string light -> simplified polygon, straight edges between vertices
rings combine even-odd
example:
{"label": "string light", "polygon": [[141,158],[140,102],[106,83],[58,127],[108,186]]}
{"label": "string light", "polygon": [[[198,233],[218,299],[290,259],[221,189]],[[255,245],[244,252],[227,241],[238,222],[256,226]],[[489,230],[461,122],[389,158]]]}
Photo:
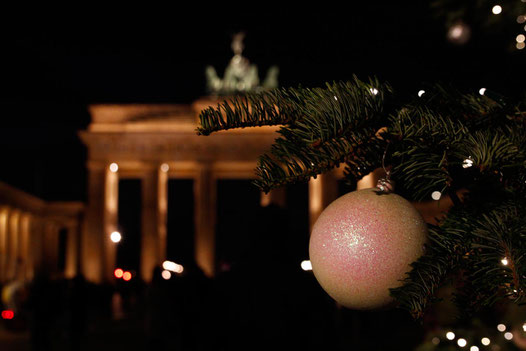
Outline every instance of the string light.
{"label": "string light", "polygon": [[486,91],[486,88],[480,88],[479,90],[479,94],[482,95],[484,95]]}
{"label": "string light", "polygon": [[500,14],[502,11],[502,7],[499,5],[495,5],[492,9],[492,13],[496,15]]}
{"label": "string light", "polygon": [[500,324],[497,326],[497,330],[501,332],[504,332],[506,330],[506,326],[504,324]]}
{"label": "string light", "polygon": [[432,199],[436,201],[440,200],[441,196],[442,195],[440,191],[434,191],[431,195]]}
{"label": "string light", "polygon": [[420,90],[418,93],[418,97],[422,97],[425,93],[425,91],[424,90]]}
{"label": "string light", "polygon": [[471,156],[468,157],[468,158],[463,161],[462,166],[464,169],[472,167],[473,163],[473,159],[472,161]]}
{"label": "string light", "polygon": [[523,331],[526,332],[526,324],[525,322],[522,326]]}
{"label": "string light", "polygon": [[337,102],[338,100],[338,99],[335,95],[334,98]]}
{"label": "string light", "polygon": [[438,345],[440,343],[440,339],[437,337],[433,337],[431,341],[434,345]]}
{"label": "string light", "polygon": [[450,331],[446,333],[446,338],[449,340],[453,340],[455,338],[455,334],[451,331]]}
{"label": "string light", "polygon": [[524,49],[526,45],[525,44],[524,42],[520,42],[516,44],[516,48],[520,50]]}
{"label": "string light", "polygon": [[526,38],[524,34],[519,34],[518,36],[517,34],[516,40],[518,43],[522,43],[524,42]]}
{"label": "string light", "polygon": [[467,341],[465,339],[461,338],[460,337],[457,341],[458,346],[463,347],[465,347],[467,345]]}
{"label": "string light", "polygon": [[113,162],[115,163],[111,163],[109,167],[110,171],[114,173],[116,173],[117,172],[119,168],[117,163]]}
{"label": "string light", "polygon": [[310,260],[303,260],[300,265],[303,270],[306,271],[311,271],[312,269],[312,265]]}
{"label": "string light", "polygon": [[470,39],[471,33],[470,27],[468,26],[464,23],[460,21],[451,26],[448,30],[447,35],[448,40],[455,44],[460,44],[458,45],[464,44]]}
{"label": "string light", "polygon": [[525,22],[526,22],[526,16],[524,15],[519,15],[517,18],[517,23],[521,24]]}
{"label": "string light", "polygon": [[167,163],[163,163],[160,167],[161,171],[165,173],[169,171],[169,165]]}
{"label": "string light", "polygon": [[507,340],[512,340],[513,338],[513,334],[511,332],[507,332],[504,334],[504,338]]}
{"label": "string light", "polygon": [[470,351],[479,351],[479,348],[476,346],[471,346],[470,349]]}
{"label": "string light", "polygon": [[485,337],[481,339],[481,343],[485,346],[488,346],[491,342],[489,338]]}
{"label": "string light", "polygon": [[501,260],[502,265],[507,266],[509,262],[507,258],[508,257],[505,257],[502,259]]}
{"label": "string light", "polygon": [[376,95],[378,94],[378,90],[375,88],[371,88],[368,90],[372,93],[370,94]]}

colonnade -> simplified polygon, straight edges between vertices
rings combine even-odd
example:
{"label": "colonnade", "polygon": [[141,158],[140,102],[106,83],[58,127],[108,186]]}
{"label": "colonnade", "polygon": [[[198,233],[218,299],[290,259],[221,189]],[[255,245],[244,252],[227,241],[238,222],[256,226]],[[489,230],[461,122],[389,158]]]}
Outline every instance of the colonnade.
{"label": "colonnade", "polygon": [[[16,280],[26,281],[31,280],[40,268],[53,275],[59,275],[70,279],[77,274],[79,265],[79,248],[78,243],[80,218],[83,208],[82,204],[74,202],[65,202],[53,203],[44,201],[3,183],[0,183],[0,283],[5,283]],[[59,268],[59,246],[61,232],[65,235],[64,266]]]}
{"label": "colonnade", "polygon": [[[120,161],[114,162],[89,162],[88,198],[82,247],[84,273],[88,279],[95,282],[113,281],[113,272],[116,267],[117,244],[111,241],[110,234],[118,228],[118,189],[119,179],[133,178],[141,180],[142,207],[141,214],[140,277],[147,282],[151,280],[154,267],[160,266],[166,258],[167,226],[167,214],[168,202],[167,195],[168,179],[173,178],[192,179],[194,185],[195,261],[207,276],[213,276],[215,267],[215,240],[217,201],[217,179],[249,179],[254,177],[254,163],[232,162],[156,162]],[[309,217],[311,227],[323,209],[338,196],[337,178],[341,176],[341,170],[337,170],[311,180],[309,184]],[[268,194],[262,194],[261,204],[265,205],[271,202],[284,205],[285,201],[284,189],[279,189]]]}

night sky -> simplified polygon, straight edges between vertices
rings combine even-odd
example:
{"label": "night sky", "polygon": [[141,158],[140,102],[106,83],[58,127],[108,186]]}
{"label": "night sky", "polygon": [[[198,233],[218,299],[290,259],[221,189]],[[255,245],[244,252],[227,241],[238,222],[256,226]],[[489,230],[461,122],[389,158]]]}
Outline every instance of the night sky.
{"label": "night sky", "polygon": [[[351,79],[353,74],[363,79],[373,75],[390,83],[398,91],[413,94],[427,84],[437,82],[451,83],[467,91],[476,91],[483,86],[509,96],[518,95],[524,91],[525,74],[524,66],[525,52],[513,49],[515,37],[522,27],[514,21],[503,20],[485,27],[472,18],[472,39],[464,46],[453,45],[446,40],[446,20],[429,7],[428,2],[420,1],[410,5],[406,2],[350,2],[350,9],[309,7],[292,10],[273,8],[243,10],[221,10],[152,8],[138,9],[135,13],[105,9],[75,10],[63,15],[42,13],[33,16],[4,13],[0,26],[2,41],[0,60],[0,109],[2,124],[0,128],[0,179],[47,200],[85,200],[85,167],[86,152],[76,133],[89,124],[88,104],[95,103],[162,102],[169,103],[189,103],[206,94],[204,71],[206,65],[213,65],[221,75],[232,55],[230,44],[232,35],[240,30],[246,33],[244,56],[258,65],[261,79],[272,64],[280,66],[280,86],[320,86],[327,81]],[[483,17],[492,16],[488,8]]]}

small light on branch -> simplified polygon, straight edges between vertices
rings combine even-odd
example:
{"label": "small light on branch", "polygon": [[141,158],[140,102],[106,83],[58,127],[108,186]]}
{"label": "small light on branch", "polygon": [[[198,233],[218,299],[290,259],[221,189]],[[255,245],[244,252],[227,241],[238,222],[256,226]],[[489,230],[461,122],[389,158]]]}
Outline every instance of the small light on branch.
{"label": "small light on branch", "polygon": [[462,166],[464,169],[469,168],[473,166],[473,159],[472,161],[471,156],[468,157],[468,158],[463,161]]}
{"label": "small light on branch", "polygon": [[446,338],[449,340],[453,340],[455,338],[455,334],[451,331],[450,331],[446,333]]}
{"label": "small light on branch", "polygon": [[508,260],[505,256],[501,261],[502,265],[507,266],[509,262],[508,261]]}
{"label": "small light on branch", "polygon": [[480,88],[479,90],[479,94],[482,95],[484,95],[486,91],[486,88]]}
{"label": "small light on branch", "polygon": [[451,26],[448,30],[447,35],[447,39],[451,42],[455,44],[461,45],[464,44],[470,39],[471,33],[470,27],[463,22],[459,21]]}
{"label": "small light on branch", "polygon": [[499,5],[495,5],[492,9],[492,13],[495,15],[497,15],[501,13],[502,11],[502,7]]}

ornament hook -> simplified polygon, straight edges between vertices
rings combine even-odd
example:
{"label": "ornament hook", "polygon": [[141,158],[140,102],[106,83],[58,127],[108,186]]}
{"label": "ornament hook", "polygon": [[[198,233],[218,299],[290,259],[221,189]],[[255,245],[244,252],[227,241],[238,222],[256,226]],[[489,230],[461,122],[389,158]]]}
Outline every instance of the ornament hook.
{"label": "ornament hook", "polygon": [[386,175],[385,177],[380,178],[377,182],[376,188],[377,188],[379,193],[386,194],[392,193],[394,190],[394,182],[390,178],[391,173],[389,169],[388,171],[385,166],[385,160],[389,144],[387,144],[382,157],[382,167]]}

